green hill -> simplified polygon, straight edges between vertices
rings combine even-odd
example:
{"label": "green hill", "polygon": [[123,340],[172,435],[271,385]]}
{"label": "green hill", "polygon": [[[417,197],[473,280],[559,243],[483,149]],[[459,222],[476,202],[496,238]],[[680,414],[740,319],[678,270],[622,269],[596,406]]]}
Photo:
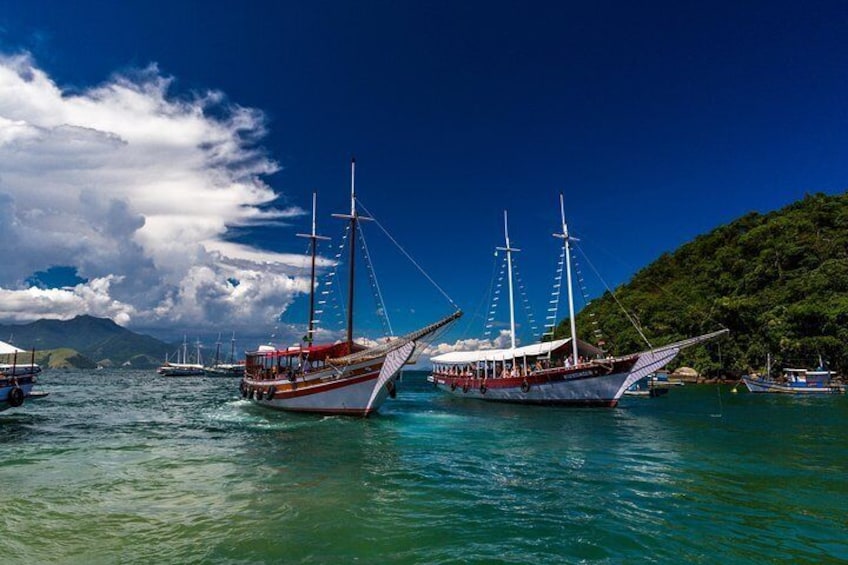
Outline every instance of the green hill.
{"label": "green hill", "polygon": [[[92,363],[107,366],[122,366],[127,363],[134,368],[152,368],[161,363],[167,353],[173,350],[172,346],[149,336],[137,334],[119,326],[109,319],[96,318],[91,316],[79,316],[71,320],[42,320],[22,325],[0,325],[0,336],[14,336],[14,344],[25,349],[35,349],[37,356],[53,350],[74,350],[64,362],[66,366],[86,368]],[[74,353],[80,357],[74,359]]]}
{"label": "green hill", "polygon": [[[78,369],[92,369],[96,368],[97,364],[85,357],[79,354],[76,350],[64,348],[36,352],[35,362],[44,368],[57,369],[77,368]],[[24,361],[28,362],[30,357],[24,356]]]}
{"label": "green hill", "polygon": [[[730,329],[730,336],[718,342],[683,352],[677,365],[691,365],[707,375],[736,374],[764,367],[768,353],[772,354],[776,367],[791,365],[814,366],[821,356],[830,367],[844,374],[848,368],[848,194],[833,196],[816,194],[770,214],[752,213],[685,244],[676,251],[664,255],[636,274],[629,283],[615,289],[615,297],[640,325],[654,346],[724,327]],[[578,335],[591,336],[597,327],[613,354],[643,350],[645,346],[609,291],[577,314]],[[568,335],[568,320],[561,321],[556,336]]]}

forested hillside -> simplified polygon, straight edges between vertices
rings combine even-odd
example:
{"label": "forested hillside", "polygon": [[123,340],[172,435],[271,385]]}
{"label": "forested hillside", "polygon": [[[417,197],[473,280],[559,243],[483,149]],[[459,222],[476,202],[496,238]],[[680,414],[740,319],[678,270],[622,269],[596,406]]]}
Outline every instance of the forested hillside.
{"label": "forested hillside", "polygon": [[[615,290],[615,297],[639,323],[654,346],[725,327],[731,334],[715,343],[685,351],[675,365],[691,365],[707,375],[735,374],[764,367],[770,351],[776,367],[791,365],[810,366],[818,363],[819,355],[830,367],[844,374],[848,368],[848,194],[833,196],[815,194],[776,212],[763,215],[754,212],[701,236],[643,269],[627,284]],[[645,344],[609,292],[583,309],[577,316],[578,335],[592,336],[596,324],[612,354],[621,354],[645,349]],[[562,320],[557,329],[557,336],[568,335],[568,320]]]}

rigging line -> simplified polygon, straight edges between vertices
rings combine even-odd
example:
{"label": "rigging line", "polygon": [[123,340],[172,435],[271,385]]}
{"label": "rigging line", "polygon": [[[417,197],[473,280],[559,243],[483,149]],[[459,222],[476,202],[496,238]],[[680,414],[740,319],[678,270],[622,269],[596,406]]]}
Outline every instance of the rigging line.
{"label": "rigging line", "polygon": [[[589,306],[592,301],[589,297],[582,271],[576,252],[572,257],[572,260],[576,275],[581,297],[583,301],[584,308]],[[590,313],[591,322],[593,327],[592,332],[599,344],[601,340],[606,341],[606,340],[599,326],[598,322],[594,313]]]}
{"label": "rigging line", "polygon": [[535,320],[535,316],[529,301],[518,267],[518,261],[513,260],[513,267],[514,275],[517,281],[522,302],[529,325],[530,332],[534,339],[540,341],[541,337],[538,333],[538,328]]}
{"label": "rigging line", "polygon": [[607,284],[593,264],[583,251],[582,247],[574,246],[579,249],[583,257],[604,285],[629,321],[634,327],[650,349],[654,348],[644,334],[642,330],[629,313],[623,306],[611,288]]}
{"label": "rigging line", "polygon": [[[560,253],[560,257],[558,261],[556,273],[554,279],[554,286],[551,293],[556,293],[555,302],[553,308],[548,311],[553,313],[549,317],[554,321],[550,324],[547,323],[547,317],[545,327],[546,331],[542,334],[542,338],[549,335],[552,341],[554,339],[557,325],[559,303],[561,292],[563,269],[565,258],[565,242]],[[550,327],[549,331],[546,330]]]}
{"label": "rigging line", "polygon": [[[347,316],[347,302],[340,284],[334,284],[337,296],[337,301],[335,307],[338,321],[340,322],[339,326],[343,328],[343,321]],[[339,257],[341,257],[345,243],[349,239],[350,233],[350,225],[348,224],[345,228],[345,233],[343,236],[339,246]],[[353,246],[353,242],[349,242],[349,245]],[[336,282],[339,280],[337,277]],[[342,263],[339,262],[337,265]]]}
{"label": "rigging line", "polygon": [[394,334],[386,307],[376,274],[364,236],[364,230],[360,229],[358,233],[363,248],[366,261],[366,266],[368,267],[369,273],[381,310],[382,314],[381,318],[383,318],[387,327],[388,335],[394,335]]}
{"label": "rigging line", "polygon": [[[322,285],[324,289],[321,294],[326,297],[327,301],[332,301],[332,307],[335,312],[337,324],[341,327],[341,321],[345,315],[343,311],[345,301],[342,295],[341,285],[337,284],[338,280],[338,269],[341,262],[341,257],[350,227],[349,225],[345,227],[345,232],[341,238],[337,247],[338,251],[335,256],[334,264],[331,270],[325,274],[322,280]],[[323,311],[316,317],[315,324],[317,328],[322,322],[324,312]],[[334,299],[331,295],[334,289],[338,296]],[[322,310],[330,307],[325,300],[325,305]],[[332,250],[333,248],[332,244],[328,244]]]}
{"label": "rigging line", "polygon": [[[487,304],[491,298],[495,284],[495,279],[498,263],[496,255],[492,265],[492,274],[490,278],[490,283],[488,291],[485,295],[482,296],[476,307],[474,314],[470,316],[461,335],[469,335],[472,323],[475,321],[480,314],[485,304]],[[483,318],[484,322],[484,331],[486,318]]]}
{"label": "rigging line", "polygon": [[[688,312],[693,312],[701,315],[704,321],[713,321],[722,329],[727,329],[727,326],[713,317],[712,308],[708,311],[703,308],[691,303],[682,300],[679,294],[674,293],[650,279],[651,286],[659,290],[667,296],[672,298],[685,306]],[[631,272],[635,272],[639,270],[623,260],[616,254],[611,252],[600,245],[596,241],[592,241],[593,246],[620,265]],[[588,239],[583,238],[584,244]]]}
{"label": "rigging line", "polygon": [[416,340],[416,344],[415,349],[410,359],[411,362],[417,362],[418,357],[424,354],[431,356],[438,352],[429,351],[433,342],[434,342],[447,332],[447,326],[442,326],[427,336],[425,336],[419,340]]}
{"label": "rigging line", "polygon": [[423,269],[388,232],[370,211],[365,206],[358,198],[356,200],[363,209],[390,240],[404,255],[427,279],[448,301],[452,306],[458,310],[460,309],[459,307],[447,294]]}
{"label": "rigging line", "polygon": [[[490,294],[491,302],[487,314],[486,324],[484,324],[484,337],[488,337],[492,335],[492,329],[494,325],[494,321],[498,308],[499,297],[502,287],[502,283],[504,276],[504,272],[506,269],[507,258],[505,254],[500,262],[500,269],[496,281],[493,277]],[[496,259],[494,266],[496,270],[498,261]],[[499,256],[496,251],[495,258]]]}

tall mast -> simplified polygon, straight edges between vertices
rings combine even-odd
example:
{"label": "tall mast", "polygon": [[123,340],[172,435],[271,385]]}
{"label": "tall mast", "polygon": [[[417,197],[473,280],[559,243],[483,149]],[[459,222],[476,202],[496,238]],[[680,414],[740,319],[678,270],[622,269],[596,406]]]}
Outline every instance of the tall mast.
{"label": "tall mast", "polygon": [[353,325],[354,291],[355,257],[356,232],[357,226],[360,220],[370,220],[370,218],[359,216],[356,210],[355,183],[355,158],[351,158],[351,209],[349,215],[333,214],[334,217],[346,219],[350,220],[350,238],[349,267],[347,329],[347,343],[352,346],[353,340]]}
{"label": "tall mast", "polygon": [[[315,292],[317,240],[327,240],[327,237],[317,235],[316,230],[316,219],[317,193],[313,192],[312,217],[311,234],[295,234],[298,236],[310,239],[311,268],[310,299],[308,325],[306,341],[311,344],[313,340],[314,322],[314,308]],[[235,339],[233,335],[233,348]]]}
{"label": "tall mast", "polygon": [[216,343],[216,348],[215,359],[213,365],[213,367],[218,365],[219,363],[219,358],[221,342],[221,337],[220,332],[217,340]]}
{"label": "tall mast", "polygon": [[570,259],[570,241],[577,241],[576,239],[569,236],[564,211],[564,200],[562,192],[560,195],[560,204],[562,228],[562,233],[552,234],[556,237],[563,239],[565,253],[569,314],[572,342],[573,358],[573,362],[577,364],[578,358],[578,353],[576,327],[574,308]]}
{"label": "tall mast", "polygon": [[520,249],[511,247],[508,232],[508,221],[507,212],[505,209],[504,216],[505,247],[497,247],[498,250],[506,251],[507,255],[508,281],[510,316],[510,329],[511,349],[516,349],[515,336],[514,296],[513,286],[512,265],[511,253],[520,251]]}

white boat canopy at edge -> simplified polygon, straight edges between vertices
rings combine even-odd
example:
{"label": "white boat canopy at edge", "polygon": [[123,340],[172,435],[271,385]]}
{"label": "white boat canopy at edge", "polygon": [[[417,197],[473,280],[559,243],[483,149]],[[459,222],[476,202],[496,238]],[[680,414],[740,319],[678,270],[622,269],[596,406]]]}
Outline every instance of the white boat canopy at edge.
{"label": "white boat canopy at edge", "polygon": [[[571,338],[542,342],[515,348],[479,350],[471,351],[455,351],[431,357],[431,362],[442,364],[465,364],[486,361],[499,361],[525,357],[538,357],[563,348],[571,343]],[[601,350],[585,342],[578,340],[579,349],[584,353],[594,356],[602,354]]]}

